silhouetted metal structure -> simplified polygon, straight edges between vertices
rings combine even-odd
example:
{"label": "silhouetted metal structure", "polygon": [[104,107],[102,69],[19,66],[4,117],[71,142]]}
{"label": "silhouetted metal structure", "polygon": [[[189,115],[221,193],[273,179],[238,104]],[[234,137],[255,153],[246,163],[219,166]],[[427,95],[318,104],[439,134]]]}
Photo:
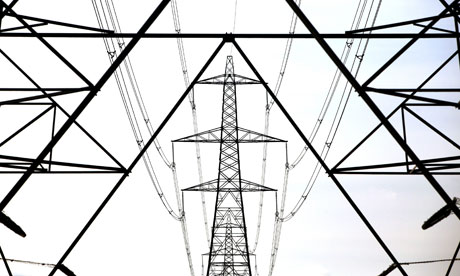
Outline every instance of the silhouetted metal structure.
{"label": "silhouetted metal structure", "polygon": [[204,80],[197,83],[216,84],[223,84],[221,127],[176,140],[173,142],[209,142],[220,143],[219,170],[217,179],[188,188],[182,191],[197,191],[216,192],[216,197],[212,233],[207,271],[206,276],[222,276],[253,275],[251,271],[243,197],[243,192],[276,191],[267,187],[250,182],[241,178],[239,143],[272,142],[287,142],[266,135],[240,128],[238,125],[236,84],[256,84],[260,82],[244,77],[235,75],[234,71],[233,56],[228,56],[226,60],[225,74]]}
{"label": "silhouetted metal structure", "polygon": [[[49,112],[62,112],[68,118],[59,129],[54,129],[55,123],[51,127],[51,138],[36,157],[1,155],[0,172],[21,174],[20,178],[0,202],[1,213],[34,173],[113,173],[120,174],[119,180],[62,256],[50,273],[54,275],[121,185],[190,92],[219,52],[226,43],[232,43],[256,76],[257,81],[234,75],[231,59],[228,59],[226,75],[200,81],[224,85],[222,127],[181,139],[175,142],[208,142],[221,143],[219,178],[185,190],[207,191],[216,192],[216,204],[209,258],[208,275],[251,275],[244,218],[242,192],[272,190],[241,179],[237,144],[244,142],[278,142],[282,140],[239,128],[237,122],[235,86],[240,78],[239,84],[257,83],[264,86],[267,92],[365,225],[391,260],[390,270],[398,269],[402,275],[407,275],[402,265],[380,236],[337,178],[339,174],[423,175],[453,213],[460,219],[460,210],[433,174],[460,175],[459,151],[451,155],[428,159],[421,159],[411,146],[406,131],[400,134],[388,120],[399,111],[405,116],[410,114],[458,150],[460,145],[414,111],[413,106],[460,108],[460,102],[442,99],[439,92],[459,93],[460,88],[425,88],[426,84],[452,60],[459,57],[460,46],[459,19],[459,0],[453,0],[450,4],[443,0],[438,1],[446,8],[438,15],[337,34],[320,34],[294,0],[285,0],[309,32],[304,34],[283,34],[147,33],[148,30],[171,0],[162,0],[136,33],[117,33],[113,31],[18,14],[14,10],[17,0],[8,3],[0,0],[0,38],[28,37],[35,38],[87,85],[83,87],[43,87],[0,47],[0,54],[9,62],[32,84],[33,88],[0,87],[1,92],[18,92],[33,91],[41,94],[28,97],[21,96],[0,103],[0,107],[8,105],[40,105],[46,107],[41,113],[13,132],[10,136],[0,143],[0,147],[10,142],[20,133]],[[179,38],[221,38],[222,40],[193,80],[131,163],[123,165],[82,126],[76,120],[141,39]],[[242,39],[273,38],[315,39],[379,121],[378,125],[339,162],[330,168],[326,163],[253,65],[236,40]],[[424,38],[439,39],[454,39],[458,48],[417,87],[405,88],[380,88],[370,86],[381,74],[419,40]],[[80,37],[106,38],[110,37],[131,39],[101,77],[94,84],[46,40],[50,37],[68,39]],[[359,38],[380,39],[411,38],[407,43],[366,81],[360,83],[333,51],[325,39],[336,39]],[[116,164],[112,167],[53,160],[53,148],[73,124],[80,129]],[[381,127],[385,128],[405,154],[405,160],[399,162],[349,167],[342,167],[343,162]],[[371,92],[405,99],[395,110],[386,116],[370,96]],[[55,101],[54,97],[81,92],[88,93],[71,114]],[[79,31],[40,33],[36,28],[45,25],[56,25]],[[423,29],[417,33],[391,33],[392,28],[416,24]],[[445,18],[453,19],[455,28],[451,31],[433,27],[436,23]],[[1,22],[8,18],[15,18],[21,25],[13,28],[2,28]],[[449,273],[458,252],[458,247],[448,271]],[[386,29],[387,33],[375,33]],[[433,29],[440,33],[429,33]],[[53,170],[59,166],[64,169]]]}

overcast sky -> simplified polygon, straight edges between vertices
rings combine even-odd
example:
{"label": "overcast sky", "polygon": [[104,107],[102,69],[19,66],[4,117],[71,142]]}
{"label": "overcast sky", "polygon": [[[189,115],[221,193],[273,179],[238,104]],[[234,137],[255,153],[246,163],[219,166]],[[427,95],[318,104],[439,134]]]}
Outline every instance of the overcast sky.
{"label": "overcast sky", "polygon": [[[141,160],[64,263],[77,275],[190,275],[180,224],[168,214],[158,197]],[[283,224],[278,256],[273,275],[312,275],[316,276],[377,275],[387,268],[392,262],[327,175],[322,170],[305,203],[292,219]],[[0,226],[0,244],[7,258],[50,264],[56,263],[118,180],[120,175],[61,174],[32,176],[4,211],[28,233],[26,238],[20,237]],[[429,230],[421,230],[422,223],[445,204],[422,176],[338,175],[338,178],[399,261],[408,262],[451,258],[460,238],[460,222],[453,214]],[[182,33],[288,33],[292,13],[284,0],[188,1],[177,0]],[[278,97],[307,137],[316,123],[336,69],[324,51],[312,40],[294,40]],[[131,53],[130,58],[153,129],[157,128],[185,89],[176,39],[142,39]],[[77,120],[127,168],[139,151],[113,76]],[[416,87],[457,49],[455,40],[431,40],[419,41],[370,86],[379,88]],[[35,38],[0,38],[0,49],[13,58],[42,87],[81,87],[86,85]],[[358,95],[352,92],[340,126],[326,161],[331,168],[377,124],[377,120]],[[94,84],[110,65],[103,40],[85,38],[45,38]],[[16,13],[88,26],[99,27],[91,1],[19,0],[14,9]],[[304,1],[300,4],[303,11],[321,33],[342,33],[351,28],[356,10],[366,1]],[[242,39],[238,42],[271,88],[275,87],[287,41],[279,39]],[[113,166],[113,162],[77,128],[72,127],[53,150],[54,160]],[[404,153],[385,130],[380,130],[342,165],[349,166],[405,161]],[[376,21],[378,25],[436,15],[444,9],[437,0],[383,0]],[[0,148],[0,154],[36,158],[51,136],[52,114],[48,113],[15,139]],[[421,159],[458,155],[458,151],[412,117],[407,115],[407,141]],[[238,86],[238,120],[241,127],[263,133],[266,96],[263,86]],[[199,193],[186,193],[184,198],[195,276],[202,273],[202,255],[208,251]],[[195,89],[199,132],[220,126],[222,87],[198,85]],[[262,228],[256,253],[259,276],[268,274],[276,205],[275,193],[265,193]],[[122,32],[136,32],[160,2],[156,0],[129,1],[113,0]],[[370,42],[357,78],[362,84],[408,41],[401,40],[375,40]],[[193,126],[189,102],[185,100],[158,137],[167,158],[172,161],[171,140],[193,134]],[[413,107],[415,111],[458,143],[460,136],[458,109],[450,107]],[[304,191],[316,162],[310,151],[290,173],[286,198],[286,215],[292,210]],[[269,134],[289,141],[287,148],[288,163],[292,165],[305,144],[275,105],[271,111]],[[199,184],[194,144],[175,144],[174,153],[180,189]],[[194,78],[219,43],[220,39],[183,39],[190,80]],[[1,106],[0,111],[0,135],[3,139],[45,109],[39,106]],[[268,147],[266,186],[278,189],[277,198],[280,204],[286,157],[285,145],[273,144]],[[241,145],[242,178],[259,183],[262,175],[262,145]],[[224,73],[226,55],[234,55],[236,74],[256,78],[234,48],[227,44],[202,76],[209,77]],[[172,174],[153,147],[149,151],[157,177],[172,208],[177,210]],[[342,78],[313,145],[319,152],[323,148],[343,91],[349,92]],[[432,87],[459,88],[459,60],[457,56],[427,86]],[[1,87],[33,87],[4,57],[0,56]],[[217,144],[201,146],[204,182],[216,178],[219,153]],[[255,239],[259,194],[244,195],[249,247],[253,246]],[[409,275],[444,275],[449,262],[431,264],[404,266]],[[49,275],[50,266],[15,263],[10,264],[13,274],[24,276]],[[174,32],[173,16],[169,5],[148,32]],[[436,176],[450,197],[460,197],[459,176]],[[371,96],[386,116],[403,100],[387,96]],[[55,98],[70,113],[79,105],[85,93]],[[0,198],[4,197],[21,175],[1,174]],[[327,40],[339,57],[345,45],[345,40]],[[35,29],[44,32],[72,32],[65,27],[43,26]],[[214,195],[206,195],[208,221],[212,222]],[[346,66],[351,70],[359,42],[355,40]],[[451,18],[438,22],[437,27],[455,30]],[[390,121],[402,135],[400,111]],[[5,17],[1,28],[15,27],[20,23]],[[393,30],[399,32],[418,32],[420,27],[410,26]],[[458,102],[458,95],[445,93],[440,98]],[[58,111],[56,121],[58,129],[65,121],[66,117]],[[456,263],[450,275],[460,275],[460,264]],[[18,95],[3,93],[1,100],[12,99]],[[144,142],[148,139],[147,127],[141,125]],[[308,33],[299,21],[296,32]],[[372,20],[379,0],[375,2],[370,14]],[[5,269],[0,265],[0,275],[7,275]],[[367,1],[366,16],[372,1]],[[141,111],[134,105],[138,117]],[[390,275],[401,275],[397,270]]]}

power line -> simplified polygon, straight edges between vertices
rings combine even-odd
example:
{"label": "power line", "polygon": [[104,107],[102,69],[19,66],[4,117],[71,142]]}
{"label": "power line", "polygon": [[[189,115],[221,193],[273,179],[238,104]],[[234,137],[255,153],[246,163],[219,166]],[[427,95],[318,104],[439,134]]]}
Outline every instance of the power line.
{"label": "power line", "polygon": [[[333,120],[321,152],[321,156],[325,159],[329,152],[332,145],[350,97],[352,89],[347,82],[341,94],[339,103],[333,118]],[[321,170],[319,163],[317,163],[313,172],[310,177],[304,192],[293,209],[288,216],[281,219],[284,221],[291,219],[298,211],[305,201],[309,194]],[[369,40],[365,40],[364,48],[360,51],[363,40],[360,39],[352,65],[351,70],[355,69],[355,62],[358,61],[358,65],[355,70],[354,75],[356,77],[359,71]],[[314,128],[309,140],[313,141],[319,129],[319,125],[321,125],[329,108],[331,99],[325,98],[329,102],[324,109],[317,122],[318,127]],[[308,151],[308,147],[304,147],[299,155],[291,165],[291,170],[298,165]],[[337,89],[341,74],[337,72],[331,85],[333,92],[330,94],[335,94],[335,90]],[[344,63],[348,59],[350,51],[354,41],[352,40],[345,43],[344,50],[347,49],[344,58]],[[359,19],[355,25],[355,29],[358,27],[361,21],[363,12],[366,8],[367,0],[363,4],[359,14]],[[380,0],[377,6],[371,26],[374,26],[380,7],[382,1]],[[365,25],[366,27],[370,16],[370,14],[373,9],[374,3],[376,1],[373,0],[370,6]],[[358,10],[355,15],[355,17],[358,13]]]}
{"label": "power line", "polygon": [[[232,33],[235,33],[236,27],[237,14],[238,0],[235,0],[234,8],[233,21]],[[233,45],[231,45],[230,50],[230,55],[232,55],[233,49]]]}
{"label": "power line", "polygon": [[[289,58],[292,45],[292,39],[288,39],[285,48],[281,65],[280,72],[278,76],[277,82],[275,86],[275,95],[277,95],[281,87],[282,80],[286,69]],[[264,193],[262,192],[260,193],[259,204],[258,217],[256,231],[255,241],[251,251],[253,253],[256,251],[260,234],[261,227],[262,213],[263,207]],[[270,116],[270,110],[274,103],[273,99],[268,103],[268,94],[265,115],[264,135],[268,135]],[[265,185],[266,166],[267,160],[267,143],[264,143],[262,162],[262,166],[261,185]],[[294,34],[296,29],[297,17],[293,11],[291,18],[291,21],[289,31],[290,34]],[[298,0],[298,4],[301,5],[301,0]],[[236,9],[236,2],[235,4],[235,11]],[[236,11],[235,13],[235,19],[236,17]]]}
{"label": "power line", "polygon": [[[142,132],[137,120],[135,111],[131,100],[130,93],[134,94],[134,97],[150,136],[152,136],[154,131],[150,121],[134,71],[132,64],[128,56],[124,62],[124,70],[119,68],[114,74],[125,109],[129,121],[138,146],[140,151],[145,145],[142,136]],[[172,172],[177,202],[178,208],[178,215],[172,208],[163,192],[162,188],[154,170],[149,154],[146,152],[142,157],[149,177],[154,186],[157,193],[164,206],[170,215],[181,223],[181,228],[191,276],[194,276],[194,270],[192,260],[185,215],[183,209],[175,164],[170,162],[163,151],[161,146],[156,138],[153,143],[165,164]],[[116,32],[121,32],[121,29],[113,1],[106,0],[105,4],[100,0],[100,9],[94,0],[93,0],[93,7],[101,28],[104,21],[108,29],[112,29]],[[118,47],[116,47],[114,39],[103,38],[110,61],[117,56],[117,50],[121,51],[125,44],[124,39],[117,37],[116,40]],[[186,66],[186,61],[181,38],[178,38],[179,53],[184,76],[184,80],[187,87],[189,81]],[[177,32],[180,33],[180,26],[177,8],[177,4],[173,0],[171,5],[173,13],[174,25]],[[128,90],[125,74],[129,80],[130,88]],[[193,99],[193,93],[190,99]],[[195,104],[190,100],[193,106]]]}
{"label": "power line", "polygon": [[[66,266],[63,264],[56,265],[56,264],[47,263],[31,261],[21,260],[16,259],[4,258],[2,253],[2,257],[0,259],[2,259],[4,261],[14,263],[20,263],[30,265],[39,266],[43,266],[53,268],[55,267],[63,273],[68,276],[76,276],[76,274]],[[0,250],[1,252],[1,248]]]}
{"label": "power line", "polygon": [[[190,85],[186,58],[183,42],[181,37],[178,37],[176,41],[177,41],[178,48],[182,71],[185,87],[187,87]],[[194,94],[194,90],[193,86],[191,92],[188,97],[192,113],[193,127],[194,133],[197,134],[198,132],[198,122],[196,106]],[[200,192],[204,225],[208,246],[210,243],[210,237],[207,214],[206,205],[206,201],[205,197],[204,192]],[[178,8],[176,0],[171,0],[171,6],[172,10],[175,29],[176,33],[181,34],[181,29],[180,20]],[[201,161],[201,151],[200,146],[197,142],[195,145],[195,151],[198,174],[198,178],[199,184],[203,182],[202,166]]]}
{"label": "power line", "polygon": [[[285,218],[284,213],[287,187],[290,171],[296,167],[301,161],[308,150],[308,147],[304,147],[299,155],[292,164],[286,163],[285,175],[283,185],[281,208],[279,213],[277,212],[274,225],[274,231],[272,245],[272,250],[270,258],[269,276],[271,276],[273,272],[278,251],[282,227],[282,223],[291,219],[299,210],[309,195],[318,177],[321,167],[318,161],[317,162],[303,193],[293,208]],[[348,82],[344,89],[326,140],[320,155],[325,159],[329,151],[338,129],[340,122],[345,111],[352,88],[348,89],[348,95],[343,105],[342,104],[347,88]],[[318,119],[313,129],[309,139],[312,142],[315,138],[319,130],[329,108],[338,85],[341,75],[337,69],[335,73],[328,92],[324,102]],[[367,0],[361,6],[361,0],[357,6],[351,29],[358,29],[367,5]],[[354,40],[346,40],[341,58],[345,64],[348,59]],[[356,60],[359,60],[359,65],[355,72],[355,78],[358,73],[369,40],[367,40],[364,49],[360,55],[356,54],[353,62],[352,71]],[[373,0],[369,9],[366,20],[364,24],[366,27],[374,4]],[[380,0],[373,19],[372,26],[374,26],[381,4]],[[359,52],[362,40],[361,39],[355,53]],[[338,114],[340,119],[337,122]],[[333,134],[331,139],[332,132]]]}

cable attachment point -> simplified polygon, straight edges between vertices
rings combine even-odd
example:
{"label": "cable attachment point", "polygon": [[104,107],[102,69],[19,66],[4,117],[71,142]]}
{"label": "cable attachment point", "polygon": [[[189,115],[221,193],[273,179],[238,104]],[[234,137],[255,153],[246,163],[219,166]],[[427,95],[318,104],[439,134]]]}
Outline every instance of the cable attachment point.
{"label": "cable attachment point", "polygon": [[111,59],[113,59],[115,57],[116,53],[116,51],[107,51],[108,54]]}
{"label": "cable attachment point", "polygon": [[232,33],[228,34],[230,33],[225,33],[224,37],[223,38],[224,42],[231,42],[231,43],[235,41],[234,37]]}

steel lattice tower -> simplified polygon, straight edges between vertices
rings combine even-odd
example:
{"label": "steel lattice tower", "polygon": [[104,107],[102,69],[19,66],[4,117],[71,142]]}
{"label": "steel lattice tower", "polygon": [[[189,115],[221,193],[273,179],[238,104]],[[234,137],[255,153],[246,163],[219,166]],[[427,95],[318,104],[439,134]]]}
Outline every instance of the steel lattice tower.
{"label": "steel lattice tower", "polygon": [[251,275],[249,253],[247,241],[246,225],[244,213],[244,208],[241,187],[241,181],[239,151],[236,94],[236,90],[233,61],[232,57],[227,57],[225,73],[222,106],[221,139],[220,149],[218,183],[217,189],[215,210],[210,251],[210,255],[207,275]]}
{"label": "steel lattice tower", "polygon": [[[459,83],[438,82],[444,79],[456,79],[459,71],[450,76],[448,67],[460,57],[460,0],[439,0],[440,9],[433,9],[431,16],[420,18],[415,12],[407,21],[395,21],[391,16],[385,24],[358,24],[339,33],[319,33],[316,23],[300,7],[300,1],[285,0],[304,28],[302,33],[210,33],[205,30],[196,33],[181,33],[178,27],[174,33],[154,33],[152,27],[168,5],[177,10],[175,1],[161,0],[135,33],[123,33],[114,24],[100,24],[98,28],[86,25],[87,16],[79,16],[74,23],[36,17],[41,14],[39,10],[33,10],[33,16],[26,15],[31,9],[24,9],[28,4],[15,6],[18,0],[0,1],[0,39],[14,41],[16,37],[18,43],[8,46],[8,43],[1,43],[0,58],[8,71],[17,71],[19,78],[10,84],[7,74],[1,79],[0,90],[6,96],[0,103],[1,111],[19,105],[22,108],[43,105],[42,112],[29,118],[24,123],[14,117],[6,118],[16,124],[11,127],[2,124],[6,140],[0,141],[0,148],[13,143],[31,126],[39,128],[42,120],[51,117],[50,128],[40,132],[53,133],[42,145],[27,142],[28,153],[0,151],[0,174],[17,174],[20,176],[0,199],[0,223],[22,237],[31,230],[36,237],[59,234],[54,226],[74,219],[72,216],[57,221],[44,230],[29,228],[36,223],[20,216],[14,211],[33,209],[33,202],[18,197],[18,192],[31,184],[30,177],[37,174],[115,174],[120,177],[60,258],[51,264],[50,276],[58,271],[68,274],[64,264],[134,169],[152,147],[180,106],[197,84],[230,85],[235,95],[236,84],[262,84],[276,107],[278,108],[390,260],[387,260],[389,266],[381,275],[389,275],[395,269],[402,275],[408,275],[403,267],[420,262],[401,262],[398,246],[388,246],[391,235],[383,235],[373,227],[374,222],[366,217],[364,209],[356,202],[341,178],[342,175],[393,175],[422,176],[442,200],[440,209],[421,226],[425,229],[452,213],[460,220],[460,207],[458,201],[443,184],[452,180],[445,177],[460,175],[459,137],[444,131],[443,122],[430,119],[442,116],[443,119],[454,119],[453,113],[445,108],[460,108],[458,101]],[[346,151],[337,164],[327,161],[305,132],[306,130],[290,114],[285,101],[278,100],[276,86],[274,91],[269,87],[238,43],[241,39],[289,39],[315,42],[343,76],[378,122],[354,147]],[[208,40],[223,39],[190,83],[186,75],[186,89],[166,115],[159,118],[161,123],[153,129],[143,145],[137,140],[139,151],[131,161],[118,161],[121,156],[116,156],[85,128],[81,117],[97,94],[110,87],[111,78],[117,75],[134,49],[141,47],[139,42],[148,40],[159,41],[177,37],[179,49],[183,49],[182,38]],[[238,165],[238,177],[231,175],[234,186],[221,177],[221,169],[228,169],[226,166],[239,164],[239,156],[221,150],[226,144],[223,126],[180,139],[175,142],[198,142],[219,143],[222,168],[219,170],[218,178],[183,190],[216,192],[216,207],[213,231],[213,246],[210,247],[208,275],[234,275],[239,272],[234,269],[240,253],[248,261],[243,275],[250,273],[246,234],[244,227],[241,232],[231,214],[244,215],[243,209],[233,210],[230,215],[217,208],[218,200],[222,199],[221,205],[229,206],[230,202],[237,206],[240,199],[242,207],[242,192],[274,191],[271,189],[242,179]],[[387,57],[379,50],[377,54],[383,57],[382,63],[372,70],[369,79],[358,79],[352,67],[331,48],[329,39],[347,39],[345,47],[352,49],[352,40],[408,39]],[[56,150],[61,140],[72,137],[70,132],[77,127],[111,161],[106,164],[93,163],[92,157],[78,163],[73,158],[57,159]],[[57,38],[70,41],[84,38],[113,39],[120,48],[116,55],[112,48],[107,50],[111,60],[101,75],[93,78],[91,70],[80,68],[83,62],[101,49],[94,46],[82,51],[75,51],[77,43],[68,43],[71,46],[66,52],[63,47],[67,43],[55,45]],[[199,81],[225,44],[232,44],[248,65],[258,80],[242,77],[233,73]],[[365,158],[356,163],[348,158],[365,151],[365,145],[382,129],[401,152],[401,158],[383,162],[381,159]],[[411,66],[404,66],[404,60],[411,50],[417,51],[418,44],[428,40],[453,42],[450,56],[439,57],[438,63],[412,63]],[[238,127],[236,114],[236,95],[234,104],[235,122],[232,144],[283,141]],[[437,134],[440,144],[425,139],[414,139],[413,122],[422,124],[426,134]],[[8,258],[8,246],[24,245],[9,238],[1,240],[2,246],[6,244],[6,249],[0,249],[5,268],[12,275],[5,254]],[[392,70],[402,69],[414,79],[403,87],[396,79],[391,79]],[[55,99],[82,92],[80,97],[72,100],[76,107],[70,109]],[[377,94],[389,99],[403,99],[395,109],[387,114],[385,99],[371,96]],[[67,84],[57,77],[62,68],[68,70],[75,79]],[[63,67],[55,67],[51,59],[49,63],[37,50],[46,50]],[[457,246],[446,275],[450,273],[460,249],[460,242]],[[444,143],[452,148],[432,155],[429,150],[444,147]],[[392,218],[396,232],[401,225],[399,218]],[[161,191],[158,194],[167,209],[172,214],[170,206],[163,201],[165,197]],[[305,95],[290,94],[292,100],[300,101]],[[433,212],[428,208],[421,210],[427,219]],[[364,52],[357,51],[356,59],[363,60]],[[408,204],[412,198],[405,197],[397,200]],[[368,122],[364,115],[354,123]],[[2,212],[9,212],[6,208],[13,208],[11,218]],[[127,38],[127,43],[118,44],[117,39]],[[13,200],[22,200],[15,207],[10,205]],[[42,69],[30,72],[28,65]],[[230,110],[227,102],[224,101],[222,107],[226,110]],[[38,137],[29,134],[30,141],[34,142]],[[438,232],[437,236],[442,237],[449,231]],[[43,202],[40,193],[33,198]],[[407,27],[407,34],[396,28]],[[432,49],[438,59],[439,48]],[[427,74],[425,77],[419,70],[422,66]],[[34,250],[35,244],[33,241],[27,245]],[[163,101],[163,93],[154,98]],[[96,60],[90,60],[91,66],[96,66]],[[228,163],[222,163],[222,157],[228,158]],[[401,130],[396,120],[401,117]],[[162,72],[161,77],[167,77],[167,71]],[[243,252],[234,250],[241,245]],[[47,25],[54,26],[49,29],[41,29]],[[64,119],[61,124],[55,115]],[[422,190],[418,186],[412,194]],[[135,90],[130,92],[133,97],[137,95]],[[24,92],[35,94],[24,97]],[[411,30],[412,25],[422,29]],[[326,140],[326,146],[329,148],[332,144]],[[173,16],[178,23],[177,11]],[[58,7],[51,10],[61,13]],[[192,112],[197,113],[192,102]],[[83,85],[75,86],[75,80]],[[355,261],[360,267],[363,261]],[[447,19],[455,24],[448,25]],[[159,67],[165,63],[156,62]],[[56,197],[62,195],[56,190]],[[216,228],[216,221],[222,228]],[[431,52],[422,53],[427,57]],[[64,13],[56,17],[64,18]],[[99,115],[90,119],[99,119]],[[425,199],[417,194],[418,199]],[[422,252],[423,246],[417,247]]]}
{"label": "steel lattice tower", "polygon": [[219,170],[217,179],[183,190],[188,191],[209,191],[216,192],[216,199],[208,264],[207,275],[232,275],[252,275],[250,263],[243,199],[243,192],[256,191],[273,191],[273,189],[244,180],[241,177],[239,150],[239,143],[272,142],[284,142],[284,141],[238,127],[236,91],[236,84],[257,84],[257,81],[234,74],[233,56],[227,56],[225,74],[204,80],[199,83],[212,84],[223,84],[223,91],[221,127],[176,140],[175,142],[220,142]]}

